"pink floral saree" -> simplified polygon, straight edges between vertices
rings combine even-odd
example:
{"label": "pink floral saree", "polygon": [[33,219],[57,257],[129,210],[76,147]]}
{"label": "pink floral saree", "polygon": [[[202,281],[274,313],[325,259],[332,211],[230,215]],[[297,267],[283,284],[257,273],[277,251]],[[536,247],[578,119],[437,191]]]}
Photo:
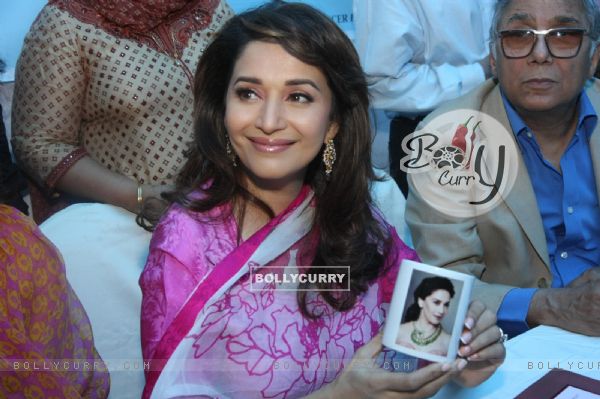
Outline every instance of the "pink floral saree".
{"label": "pink floral saree", "polygon": [[416,259],[416,254],[402,243],[390,226],[394,244],[386,265],[386,273],[377,279],[349,312],[335,311],[317,294],[307,296],[308,308],[322,317],[307,320],[301,313],[298,306],[296,292],[279,290],[276,283],[250,284],[249,269],[253,266],[285,266],[287,270],[297,270],[297,266],[311,264],[314,253],[315,235],[311,230],[314,209],[313,192],[306,186],[288,208],[247,240],[236,245],[237,227],[231,216],[219,224],[209,219],[228,209],[215,209],[207,215],[194,213],[174,205],[163,218],[152,239],[148,261],[140,279],[143,294],[142,307],[142,345],[145,359],[151,363],[146,375],[145,398],[207,397],[212,398],[293,398],[302,397],[333,381],[349,362],[358,348],[368,342],[381,328],[390,299],[399,264],[403,258]]}

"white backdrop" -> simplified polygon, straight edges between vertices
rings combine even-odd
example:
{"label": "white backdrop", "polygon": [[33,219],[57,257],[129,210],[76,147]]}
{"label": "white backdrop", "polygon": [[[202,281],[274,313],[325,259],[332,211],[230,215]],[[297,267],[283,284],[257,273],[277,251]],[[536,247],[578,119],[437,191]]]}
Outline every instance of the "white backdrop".
{"label": "white backdrop", "polygon": [[[10,81],[14,80],[14,67],[20,51],[25,35],[40,9],[46,4],[46,0],[0,0],[0,46],[0,56],[7,64],[7,72],[0,76],[0,82]],[[354,36],[354,28],[352,22],[352,0],[299,0],[321,10],[330,16],[352,39]],[[265,2],[265,0],[229,0],[228,2],[237,13],[246,9],[255,7]]]}

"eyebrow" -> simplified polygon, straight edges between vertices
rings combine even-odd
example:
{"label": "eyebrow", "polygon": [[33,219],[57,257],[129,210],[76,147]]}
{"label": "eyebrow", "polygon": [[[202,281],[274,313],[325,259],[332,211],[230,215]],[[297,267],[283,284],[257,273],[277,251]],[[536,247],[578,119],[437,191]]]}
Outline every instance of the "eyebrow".
{"label": "eyebrow", "polygon": [[555,23],[561,24],[570,23],[580,23],[580,21],[576,18],[572,16],[558,16],[552,19],[556,22]]}
{"label": "eyebrow", "polygon": [[518,22],[533,21],[534,19],[532,15],[525,13],[516,13],[512,15],[506,20],[506,24],[509,24],[513,22]]}
{"label": "eyebrow", "polygon": [[[513,22],[534,22],[535,18],[531,14],[525,13],[516,13],[507,18],[506,24],[509,24]],[[552,18],[553,24],[562,24],[581,23],[577,18],[572,16],[566,15],[560,15]]]}
{"label": "eyebrow", "polygon": [[[285,86],[290,86],[309,85],[313,87],[318,91],[321,92],[321,90],[318,86],[313,80],[307,79],[293,79],[285,81]],[[234,84],[237,84],[239,82],[244,82],[256,84],[262,84],[262,80],[257,78],[244,76],[240,76],[235,80]]]}

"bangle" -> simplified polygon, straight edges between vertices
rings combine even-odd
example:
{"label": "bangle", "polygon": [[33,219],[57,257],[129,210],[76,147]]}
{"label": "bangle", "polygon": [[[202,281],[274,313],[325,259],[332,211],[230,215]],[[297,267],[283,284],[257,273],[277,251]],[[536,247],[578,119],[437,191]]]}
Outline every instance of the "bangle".
{"label": "bangle", "polygon": [[137,201],[138,207],[141,211],[143,200],[143,186],[142,184],[138,184],[137,189]]}

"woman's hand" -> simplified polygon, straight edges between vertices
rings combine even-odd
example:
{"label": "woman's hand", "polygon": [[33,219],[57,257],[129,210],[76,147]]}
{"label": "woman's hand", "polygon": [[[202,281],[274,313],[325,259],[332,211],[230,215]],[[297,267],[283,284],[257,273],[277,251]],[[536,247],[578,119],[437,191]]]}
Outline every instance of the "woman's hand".
{"label": "woman's hand", "polygon": [[325,398],[363,399],[368,398],[389,398],[408,399],[429,397],[433,395],[467,364],[466,360],[458,359],[451,363],[440,364],[442,363],[431,364],[412,373],[391,372],[376,365],[374,361],[382,349],[382,334],[381,332],[357,351],[349,365],[345,367],[341,374],[335,381],[307,397],[312,399]]}
{"label": "woman's hand", "polygon": [[496,316],[479,301],[473,301],[470,305],[465,323],[465,328],[461,337],[461,340],[464,345],[459,348],[459,355],[467,359],[468,363],[466,367],[454,377],[454,380],[461,385],[471,387],[479,384],[491,376],[494,372],[504,360],[506,352],[503,343],[501,343],[502,332],[496,325]]}
{"label": "woman's hand", "polygon": [[[140,205],[138,201],[138,183],[133,179],[110,170],[89,156],[85,156],[77,162],[58,180],[56,188],[66,193],[90,200],[122,207],[134,213],[139,212]],[[143,184],[142,189],[142,198],[160,198],[161,192],[173,190],[173,186],[167,185],[155,185]]]}
{"label": "woman's hand", "polygon": [[165,192],[173,191],[175,187],[174,185],[158,185],[142,184],[142,194],[144,200],[152,198],[158,199],[162,199],[161,194]]}

